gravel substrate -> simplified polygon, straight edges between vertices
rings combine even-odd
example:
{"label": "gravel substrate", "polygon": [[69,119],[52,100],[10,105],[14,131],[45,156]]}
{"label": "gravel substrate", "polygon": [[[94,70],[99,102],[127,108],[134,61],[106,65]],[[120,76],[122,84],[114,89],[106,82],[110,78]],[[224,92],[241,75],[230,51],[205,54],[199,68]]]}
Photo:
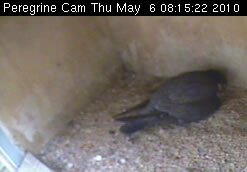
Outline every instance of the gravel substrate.
{"label": "gravel substrate", "polygon": [[40,156],[42,160],[49,166],[59,172],[243,172],[247,171],[247,91],[239,88],[228,88],[225,94],[225,102],[221,109],[208,119],[185,127],[171,126],[170,127],[160,126],[154,128],[139,132],[130,137],[124,135],[118,131],[120,124],[112,119],[112,116],[144,100],[148,95],[153,84],[142,82],[132,76],[127,79],[120,80],[114,87],[106,92],[96,101],[86,108],[78,112],[78,116],[72,121],[68,125],[67,131],[62,135],[55,137],[46,147]]}

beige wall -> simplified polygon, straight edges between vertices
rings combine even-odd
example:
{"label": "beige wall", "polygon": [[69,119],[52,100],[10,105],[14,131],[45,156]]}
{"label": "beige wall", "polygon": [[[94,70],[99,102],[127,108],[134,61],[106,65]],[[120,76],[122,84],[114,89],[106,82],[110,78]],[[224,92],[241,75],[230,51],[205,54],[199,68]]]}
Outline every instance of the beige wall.
{"label": "beige wall", "polygon": [[1,123],[4,123],[4,127],[8,128],[14,138],[26,148],[33,151],[37,151],[45,143],[58,131],[63,128],[65,122],[71,119],[77,110],[85,105],[109,85],[111,80],[121,68],[119,57],[110,36],[108,27],[103,19],[96,17],[2,17],[0,21],[0,96],[1,94],[0,105]]}
{"label": "beige wall", "polygon": [[160,17],[4,17],[0,18],[0,97],[0,123],[9,130],[13,137],[26,148],[33,151],[37,151],[43,145],[58,131],[64,127],[64,123],[71,119],[77,110],[86,105],[111,83],[111,79],[115,78],[117,74],[122,72],[121,59],[129,69],[144,75],[167,77],[186,71],[211,67],[218,67],[226,69],[231,84],[247,87],[247,17],[165,17]]}
{"label": "beige wall", "polygon": [[107,17],[108,22],[111,27],[114,39],[117,43],[122,58],[129,69],[142,73],[146,73],[155,76],[169,77],[185,71],[207,68],[210,67],[225,68],[231,84],[247,87],[247,17],[163,17]]}

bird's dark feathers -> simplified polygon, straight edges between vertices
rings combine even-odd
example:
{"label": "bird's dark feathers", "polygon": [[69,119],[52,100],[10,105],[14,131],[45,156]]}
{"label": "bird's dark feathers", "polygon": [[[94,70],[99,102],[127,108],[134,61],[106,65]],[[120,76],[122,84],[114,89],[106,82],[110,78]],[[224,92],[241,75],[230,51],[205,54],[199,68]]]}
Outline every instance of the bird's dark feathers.
{"label": "bird's dark feathers", "polygon": [[144,115],[132,117],[127,117],[123,120],[126,122],[122,127],[121,125],[120,131],[123,133],[127,134],[131,134],[137,131],[142,129],[151,127],[153,126],[162,124],[164,121],[168,123],[171,123],[176,124],[177,122],[178,121],[174,118],[165,113],[160,113],[158,114],[154,114]]}
{"label": "bird's dark feathers", "polygon": [[[219,84],[226,84],[226,79],[224,75],[219,71],[210,69],[206,71],[200,71],[188,72],[177,76],[170,79],[166,81],[162,87],[156,91],[151,95],[150,99],[139,105],[123,113],[121,113],[121,117],[117,118],[116,120],[126,123],[119,129],[122,133],[130,134],[147,127],[159,124],[166,120],[174,122],[175,121],[179,121],[183,123],[187,123],[199,121],[205,119],[215,112],[222,104],[221,100],[218,96],[219,88]],[[136,112],[137,115],[133,117],[122,117],[122,116],[131,112]]]}

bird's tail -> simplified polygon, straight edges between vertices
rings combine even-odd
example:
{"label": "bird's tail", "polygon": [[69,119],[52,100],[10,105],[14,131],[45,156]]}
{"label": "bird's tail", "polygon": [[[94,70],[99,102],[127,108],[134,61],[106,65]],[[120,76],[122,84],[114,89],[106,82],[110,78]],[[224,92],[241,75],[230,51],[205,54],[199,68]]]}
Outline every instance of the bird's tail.
{"label": "bird's tail", "polygon": [[145,101],[141,103],[136,105],[137,106],[132,107],[129,109],[127,109],[127,110],[116,115],[115,114],[115,118],[117,118],[130,113],[137,113],[138,112],[146,106],[149,102],[149,100],[145,100]]}
{"label": "bird's tail", "polygon": [[140,115],[139,116],[129,117],[124,117],[117,120],[120,121],[125,122],[125,123],[122,127],[121,125],[120,131],[125,134],[131,134],[139,130],[162,124],[165,120],[166,123],[175,123],[178,121],[174,118],[169,116],[168,114],[164,113],[160,113],[158,114]]}

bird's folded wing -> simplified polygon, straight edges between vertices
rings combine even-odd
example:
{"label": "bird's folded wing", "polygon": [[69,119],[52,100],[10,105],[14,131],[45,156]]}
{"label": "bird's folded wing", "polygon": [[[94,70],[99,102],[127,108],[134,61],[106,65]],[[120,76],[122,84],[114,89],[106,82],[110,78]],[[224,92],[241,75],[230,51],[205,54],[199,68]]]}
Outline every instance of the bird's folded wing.
{"label": "bird's folded wing", "polygon": [[213,86],[209,85],[211,83],[204,83],[202,82],[196,83],[197,82],[186,85],[181,85],[180,89],[177,89],[172,92],[169,92],[169,96],[168,96],[171,103],[182,104],[190,103],[192,102],[196,102],[200,101],[204,99],[215,95],[217,91],[217,87],[212,85]]}

